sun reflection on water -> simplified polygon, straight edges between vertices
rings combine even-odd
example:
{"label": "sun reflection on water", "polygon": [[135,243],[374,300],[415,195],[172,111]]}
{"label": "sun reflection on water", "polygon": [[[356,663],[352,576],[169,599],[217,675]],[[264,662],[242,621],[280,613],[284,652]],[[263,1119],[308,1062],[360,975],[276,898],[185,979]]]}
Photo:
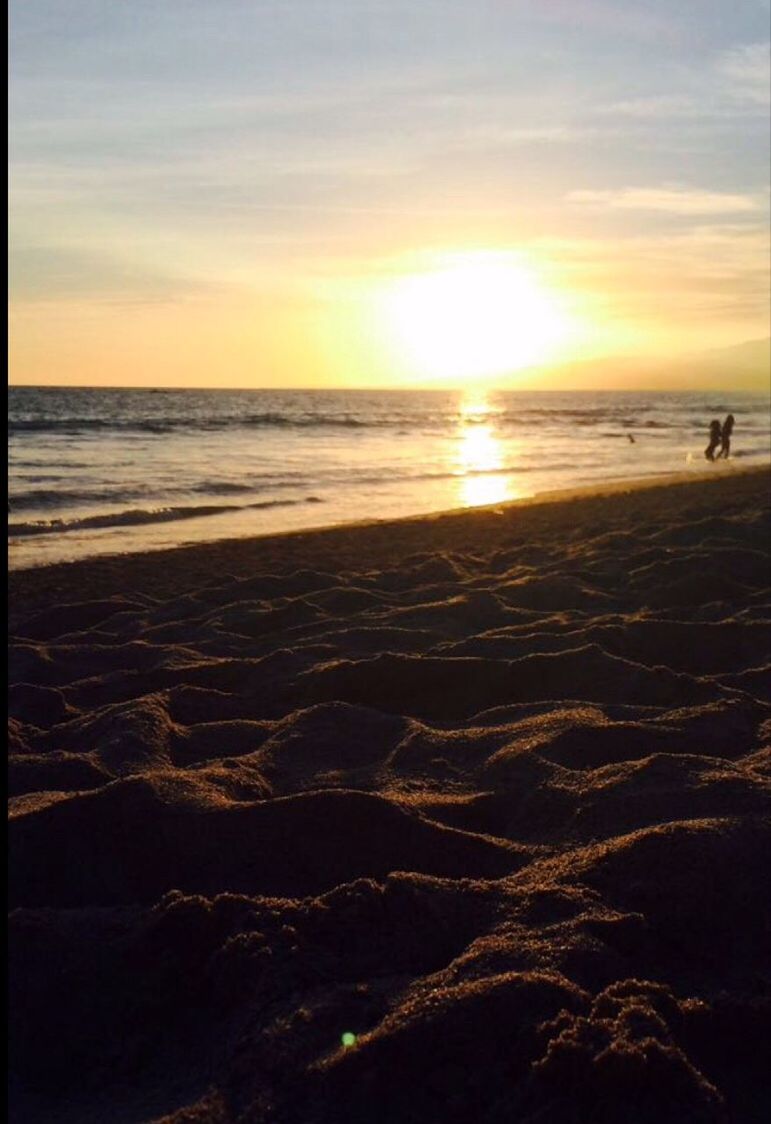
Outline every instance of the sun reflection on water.
{"label": "sun reflection on water", "polygon": [[[486,395],[477,393],[473,396],[466,396],[460,401],[457,458],[457,468],[459,491],[458,499],[462,506],[479,506],[498,503],[517,498],[517,493],[504,473],[506,465],[504,457],[504,446],[494,420],[499,411],[492,405]],[[511,453],[511,443],[507,441],[506,451]]]}

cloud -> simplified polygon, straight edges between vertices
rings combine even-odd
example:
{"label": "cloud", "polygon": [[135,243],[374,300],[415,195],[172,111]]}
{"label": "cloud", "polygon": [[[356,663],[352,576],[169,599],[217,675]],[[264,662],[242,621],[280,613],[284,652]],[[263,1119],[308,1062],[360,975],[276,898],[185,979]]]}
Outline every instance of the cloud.
{"label": "cloud", "polygon": [[133,260],[117,252],[99,252],[89,248],[30,242],[16,239],[9,256],[9,297],[12,302],[68,300],[82,298],[102,302],[163,303],[196,296],[217,290],[213,282],[187,277],[151,262]]}
{"label": "cloud", "polygon": [[768,106],[771,102],[771,42],[759,42],[735,47],[722,53],[717,62],[717,73],[724,81],[727,94],[737,101],[756,106]]}
{"label": "cloud", "polygon": [[602,116],[620,116],[628,120],[653,121],[704,119],[713,122],[747,116],[754,117],[768,108],[771,98],[771,43],[766,41],[734,45],[711,55],[707,63],[694,60],[684,68],[677,68],[669,73],[670,89],[661,90],[662,78],[658,76],[659,92],[647,93],[598,106],[595,112]]}
{"label": "cloud", "polygon": [[622,34],[641,41],[678,41],[681,35],[677,20],[667,9],[655,13],[651,4],[620,4],[611,0],[549,0],[548,4],[540,0],[520,0],[517,7],[536,19],[544,22],[590,30],[593,33]]}
{"label": "cloud", "polygon": [[707,111],[703,102],[684,94],[665,94],[667,95],[645,96],[626,100],[599,107],[597,111],[600,115],[617,116],[643,120],[704,117]]}
{"label": "cloud", "polygon": [[618,190],[579,190],[569,192],[564,199],[570,204],[590,208],[662,212],[677,215],[716,215],[754,212],[758,210],[758,202],[749,195],[674,188],[636,188],[630,187]]}
{"label": "cloud", "polygon": [[709,331],[721,322],[741,322],[745,331],[763,334],[768,328],[769,288],[768,260],[771,249],[768,230],[759,224],[725,222],[713,224],[696,225],[687,230],[653,235],[616,234],[611,238],[542,239],[532,242],[532,252],[542,261],[551,261],[562,276],[562,284],[573,290],[591,294],[603,317],[673,326],[700,323]]}
{"label": "cloud", "polygon": [[505,150],[512,147],[535,145],[567,145],[578,144],[609,135],[610,129],[566,124],[550,124],[521,126],[511,126],[483,122],[460,132],[456,129],[453,134],[448,133],[447,142],[456,138],[458,147],[467,148],[499,148]]}

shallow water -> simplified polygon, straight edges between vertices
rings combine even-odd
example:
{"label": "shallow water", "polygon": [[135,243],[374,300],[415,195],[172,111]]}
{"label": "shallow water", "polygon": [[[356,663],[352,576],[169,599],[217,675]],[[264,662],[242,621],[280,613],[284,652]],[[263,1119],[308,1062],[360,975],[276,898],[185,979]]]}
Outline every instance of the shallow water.
{"label": "shallow water", "polygon": [[744,465],[769,460],[768,398],[760,395],[558,392],[307,391],[125,390],[24,388],[9,391],[9,552],[11,568],[79,559],[99,554],[154,549],[190,543],[510,501],[561,488],[679,471],[712,472],[703,455],[710,419],[735,414],[732,457]]}

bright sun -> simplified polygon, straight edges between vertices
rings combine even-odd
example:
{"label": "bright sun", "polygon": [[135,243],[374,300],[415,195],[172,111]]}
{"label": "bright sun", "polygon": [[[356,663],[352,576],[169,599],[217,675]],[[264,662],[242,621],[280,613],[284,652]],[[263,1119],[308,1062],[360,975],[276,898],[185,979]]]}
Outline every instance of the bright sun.
{"label": "bright sun", "polygon": [[570,332],[570,323],[556,296],[544,289],[533,271],[510,254],[480,252],[448,255],[431,268],[401,278],[390,286],[382,298],[381,309],[386,331],[399,358],[418,376],[430,379],[465,380],[505,374],[547,361],[565,342]]}

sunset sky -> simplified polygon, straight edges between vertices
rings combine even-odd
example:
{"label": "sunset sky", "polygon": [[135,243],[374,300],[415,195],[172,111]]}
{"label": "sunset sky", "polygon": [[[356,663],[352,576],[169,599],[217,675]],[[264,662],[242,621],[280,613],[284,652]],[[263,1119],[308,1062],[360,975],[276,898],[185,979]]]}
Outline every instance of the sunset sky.
{"label": "sunset sky", "polygon": [[131,0],[25,0],[10,3],[11,251],[11,382],[101,385],[230,386],[415,385],[512,376],[528,367],[608,356],[659,358],[726,347],[769,336],[769,0],[376,0]]}

